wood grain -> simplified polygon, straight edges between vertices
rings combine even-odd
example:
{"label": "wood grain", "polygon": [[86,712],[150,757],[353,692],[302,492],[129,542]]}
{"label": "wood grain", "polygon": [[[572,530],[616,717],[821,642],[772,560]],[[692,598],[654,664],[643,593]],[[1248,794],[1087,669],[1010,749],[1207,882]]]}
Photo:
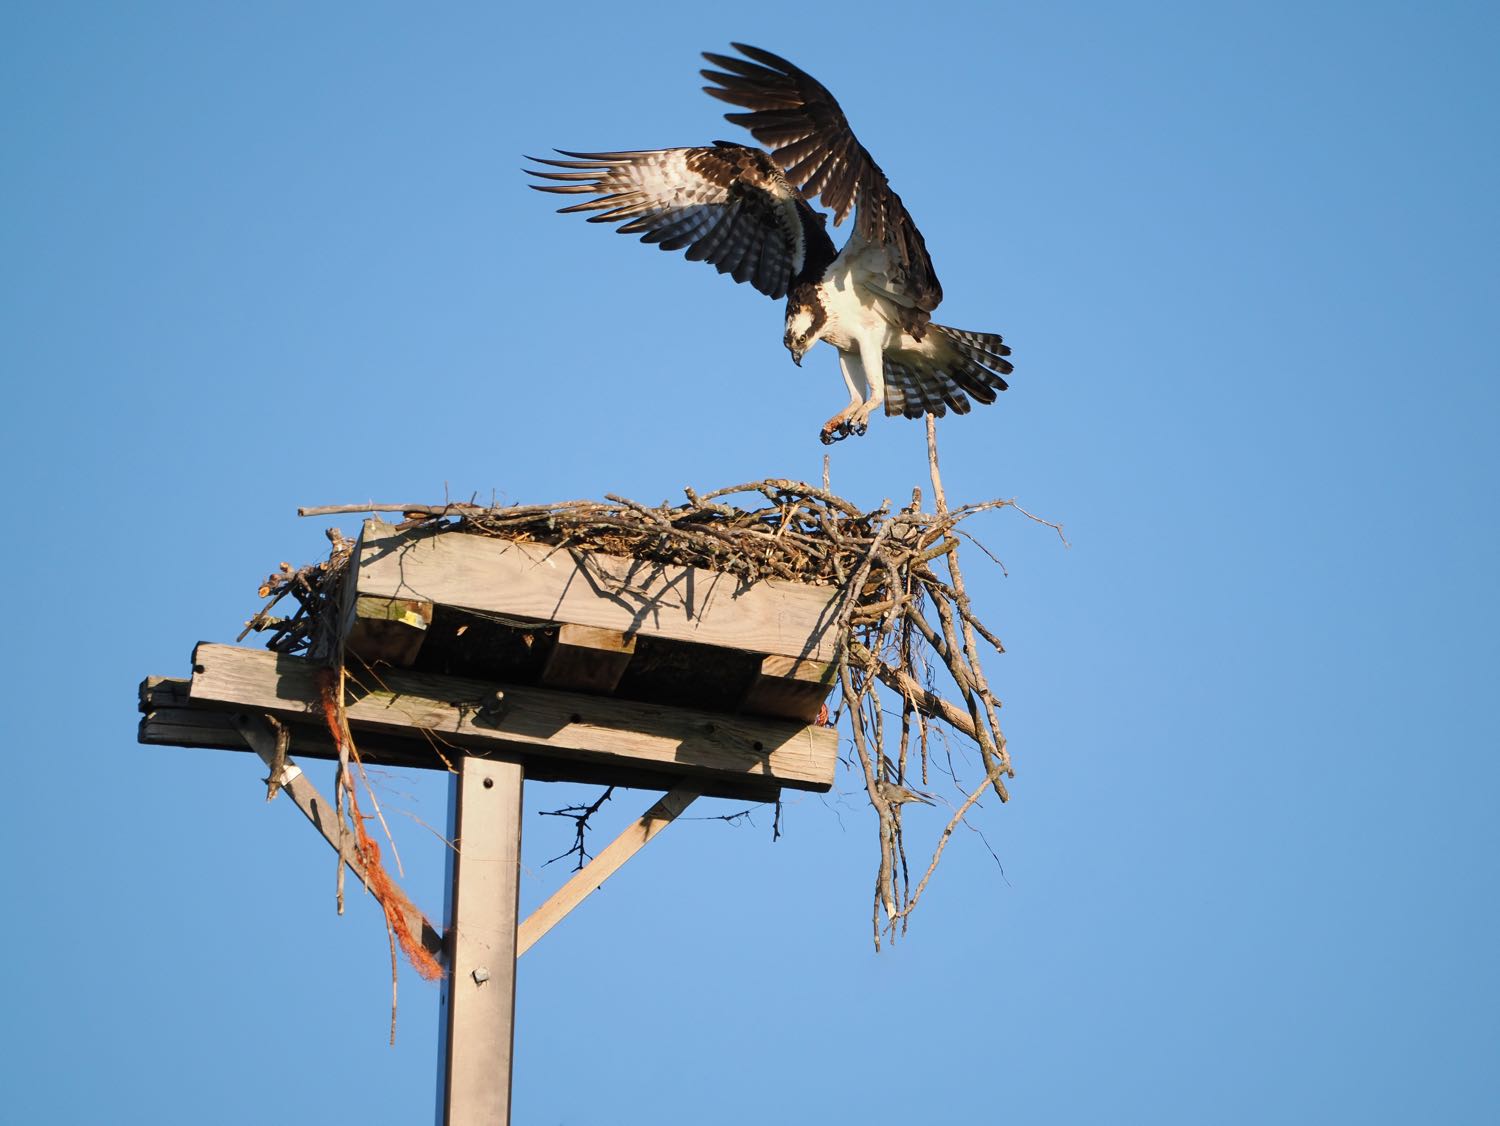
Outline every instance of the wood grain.
{"label": "wood grain", "polygon": [[[747,778],[799,789],[825,791],[832,786],[838,740],[834,730],[769,719],[719,714],[526,687],[513,687],[402,670],[387,670],[377,684],[372,679],[346,707],[354,728],[426,739],[428,734],[470,745],[552,760],[552,776],[565,777],[568,760],[688,777]],[[305,659],[238,647],[203,643],[196,648],[189,698],[193,703],[256,709],[304,721],[317,714],[319,666]]]}
{"label": "wood grain", "polygon": [[468,534],[422,530],[399,532],[381,520],[366,521],[357,552],[358,594],[424,601],[540,622],[571,623],[746,651],[831,661],[836,657],[832,633],[836,588],[773,580],[747,585],[732,576],[697,568],[668,565]]}
{"label": "wood grain", "polygon": [[[355,846],[353,833],[346,834],[341,844],[337,814],[334,805],[327,801],[296,764],[288,761],[279,778],[280,792],[286,795],[343,860],[362,883],[368,884],[369,879]],[[243,742],[261,758],[268,768],[274,768],[276,738],[263,717],[239,716],[234,725]],[[397,904],[409,933],[418,936],[424,947],[435,956],[442,956],[444,941],[430,922],[410,902]]]}
{"label": "wood grain", "polygon": [[[149,676],[143,683],[138,742],[144,745],[212,749],[242,752],[250,750],[235,726],[236,717],[251,713],[235,706],[188,705],[189,680]],[[683,779],[680,773],[602,763],[522,754],[530,781],[568,781],[660,791],[670,789]],[[361,729],[357,735],[361,756],[367,764],[448,771],[462,749],[455,740],[445,744],[394,733]],[[699,778],[705,796],[760,802],[774,802],[782,791],[775,779],[750,776],[720,775]],[[300,759],[336,760],[337,752],[321,716],[283,717],[292,735],[291,753]]]}
{"label": "wood grain", "polygon": [[618,836],[521,923],[517,933],[516,956],[520,956],[620,868],[648,842],[687,808],[700,794],[699,788],[690,784],[682,784],[666,794]]}
{"label": "wood grain", "polygon": [[434,609],[430,602],[359,595],[353,602],[351,619],[345,624],[346,649],[369,665],[382,663],[403,667],[411,665],[418,655],[432,621]]}
{"label": "wood grain", "polygon": [[550,688],[610,695],[615,691],[635,651],[635,637],[625,635],[619,631],[564,623],[559,630],[542,670],[541,683]]}
{"label": "wood grain", "polygon": [[832,663],[769,655],[762,661],[759,673],[748,687],[740,705],[740,710],[748,713],[794,719],[809,723],[816,720],[833,685],[837,666]]}
{"label": "wood grain", "polygon": [[443,1008],[446,1014],[440,1119],[444,1126],[509,1126],[514,1035],[517,916],[519,892],[523,774],[520,764],[465,757],[461,762],[455,805],[455,851],[450,889],[452,917],[448,923],[451,945],[451,973],[444,980]]}

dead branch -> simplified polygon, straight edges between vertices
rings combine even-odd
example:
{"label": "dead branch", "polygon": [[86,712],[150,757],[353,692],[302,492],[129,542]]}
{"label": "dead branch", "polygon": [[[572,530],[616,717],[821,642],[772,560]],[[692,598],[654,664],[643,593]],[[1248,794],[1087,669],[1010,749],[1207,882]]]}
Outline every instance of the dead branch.
{"label": "dead branch", "polygon": [[586,849],[586,835],[591,817],[612,797],[615,787],[609,785],[595,801],[587,805],[576,805],[550,811],[541,811],[542,816],[564,817],[574,819],[575,841],[569,849],[545,862],[542,866],[545,867],[568,856],[578,856],[574,871],[580,871],[591,858]]}
{"label": "dead branch", "polygon": [[[923,715],[942,720],[972,740],[978,742],[978,736],[969,717],[952,704],[924,687],[904,668],[894,668],[882,662],[876,662],[873,667],[880,680],[898,693]],[[872,657],[864,647],[855,642],[850,645],[850,653],[857,660],[869,662]]]}
{"label": "dead branch", "polygon": [[[1061,526],[1039,518],[1009,498],[950,507],[942,481],[933,419],[927,431],[932,511],[923,511],[923,489],[913,489],[909,505],[893,511],[889,501],[868,512],[831,491],[826,461],[821,486],[775,477],[702,493],[686,487],[682,503],[646,504],[609,493],[604,499],[507,506],[472,503],[327,505],[301,508],[298,514],[399,513],[407,526],[421,526],[436,534],[471,534],[535,543],[585,558],[592,552],[718,571],[748,583],[770,580],[837,586],[838,700],[829,702],[847,728],[868,800],[875,812],[878,843],[873,928],[876,945],[901,935],[953,833],[988,789],[1007,801],[1006,779],[1013,774],[1007,742],[999,724],[1000,703],[981,664],[980,641],[1002,654],[1001,640],[975,613],[960,564],[960,539],[978,543],[961,524],[983,513],[1009,508],[1062,534]],[[296,570],[284,563],[261,587],[266,603],[246,627],[269,634],[268,646],[282,652],[308,651],[338,667],[343,663],[335,647],[337,590],[353,546],[335,532],[329,560]],[[904,813],[916,809],[914,825],[924,821],[931,735],[936,730],[949,774],[966,797],[933,844],[928,865],[914,884],[908,869]],[[608,789],[592,803],[547,812],[574,821],[573,846],[547,863],[571,856],[584,866],[589,819],[611,795]],[[341,799],[355,781],[345,763]],[[733,823],[747,815],[738,812],[720,818]],[[962,781],[965,765],[980,776]]]}

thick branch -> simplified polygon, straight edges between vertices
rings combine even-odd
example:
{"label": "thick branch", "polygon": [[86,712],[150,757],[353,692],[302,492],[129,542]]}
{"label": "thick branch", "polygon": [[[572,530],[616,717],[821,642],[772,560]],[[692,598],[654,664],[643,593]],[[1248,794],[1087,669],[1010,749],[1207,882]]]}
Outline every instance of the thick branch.
{"label": "thick branch", "polygon": [[872,667],[881,681],[910,701],[926,715],[942,720],[976,743],[980,740],[970,717],[953,704],[919,683],[910,673],[876,660],[867,648],[857,643],[851,643],[850,654],[854,659]]}

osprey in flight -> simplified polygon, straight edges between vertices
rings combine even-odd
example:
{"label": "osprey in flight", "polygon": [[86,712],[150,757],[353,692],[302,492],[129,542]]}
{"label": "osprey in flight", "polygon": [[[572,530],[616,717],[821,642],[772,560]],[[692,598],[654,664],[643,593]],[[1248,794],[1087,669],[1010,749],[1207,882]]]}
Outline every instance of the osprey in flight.
{"label": "osprey in flight", "polygon": [[[541,191],[590,195],[560,212],[595,211],[590,222],[624,222],[619,231],[706,262],[774,299],[787,298],[784,343],[796,364],[819,339],[836,348],[851,402],[821,428],[824,443],[865,432],[869,415],[878,408],[910,418],[970,411],[970,398],[990,404],[1013,369],[1001,336],[952,328],[930,321],[943,295],[922,237],[886,176],[855,137],[838,103],[823,85],[787,61],[761,49],[734,44],[744,58],[704,53],[717,70],[703,70],[708,94],[750,112],[725,114],[730,122],[744,126],[771,151],[723,141],[703,147],[596,153],[558,152],[569,160],[527,158],[558,171],[526,170],[551,184],[531,185]],[[826,231],[826,217],[808,204],[819,197],[839,225],[854,211],[853,233],[840,251]]]}

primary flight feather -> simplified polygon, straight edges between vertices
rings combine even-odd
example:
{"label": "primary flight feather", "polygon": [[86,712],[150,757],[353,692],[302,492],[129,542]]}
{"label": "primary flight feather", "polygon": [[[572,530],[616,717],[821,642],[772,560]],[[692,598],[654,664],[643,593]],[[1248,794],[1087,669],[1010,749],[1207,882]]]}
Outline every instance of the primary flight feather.
{"label": "primary flight feather", "polygon": [[[704,53],[717,70],[702,70],[709,94],[749,112],[727,113],[727,120],[744,126],[771,151],[719,140],[706,147],[596,153],[558,151],[564,160],[529,158],[545,168],[526,171],[548,183],[531,185],[539,190],[589,196],[561,212],[592,212],[588,221],[620,223],[619,231],[705,262],[775,299],[786,298],[784,343],[797,365],[816,341],[835,347],[851,400],[819,433],[825,443],[863,432],[874,409],[911,418],[970,410],[970,398],[989,404],[1007,384],[1010,350],[998,334],[959,330],[930,322],[943,294],[922,236],[886,176],[855,137],[838,103],[824,86],[786,60],[755,47],[733,44],[742,57]],[[836,227],[854,213],[853,231],[842,249],[836,248],[812,199],[831,210]]]}

